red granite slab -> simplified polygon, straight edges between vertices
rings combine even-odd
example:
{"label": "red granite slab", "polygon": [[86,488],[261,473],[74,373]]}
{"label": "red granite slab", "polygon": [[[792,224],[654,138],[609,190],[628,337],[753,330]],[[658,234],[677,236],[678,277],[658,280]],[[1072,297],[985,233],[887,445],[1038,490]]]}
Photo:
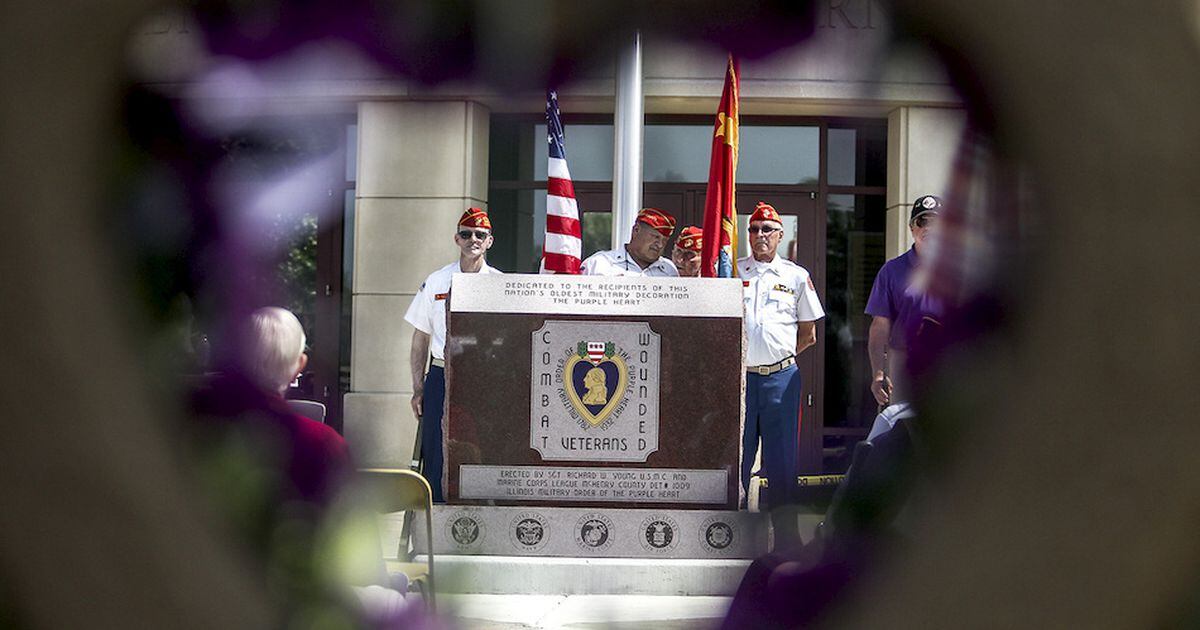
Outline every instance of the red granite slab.
{"label": "red granite slab", "polygon": [[[744,373],[742,369],[742,318],[717,318],[535,315],[451,312],[447,348],[447,411],[445,418],[447,501],[454,504],[536,505],[696,509],[737,509],[739,493],[738,468],[743,401]],[[647,322],[661,336],[659,390],[659,447],[645,462],[545,461],[530,445],[532,335],[548,319],[568,321],[606,321]],[[459,467],[464,464],[683,469],[725,470],[728,474],[726,499],[718,504],[628,503],[608,501],[476,501],[459,499]]]}

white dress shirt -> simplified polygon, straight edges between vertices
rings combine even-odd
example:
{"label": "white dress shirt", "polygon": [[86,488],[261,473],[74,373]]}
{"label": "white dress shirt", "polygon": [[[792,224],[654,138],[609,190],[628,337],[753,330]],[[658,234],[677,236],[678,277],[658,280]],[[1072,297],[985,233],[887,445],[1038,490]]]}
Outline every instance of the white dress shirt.
{"label": "white dress shirt", "polygon": [[751,366],[771,365],[796,354],[798,322],[816,321],[825,315],[808,271],[788,260],[777,256],[769,263],[758,262],[752,256],[737,260],[738,271],[744,286],[744,317],[747,339],[746,365]]}
{"label": "white dress shirt", "polygon": [[634,260],[630,257],[624,247],[617,249],[597,252],[582,262],[581,269],[581,274],[586,275],[611,276],[639,276],[662,277],[675,277],[679,275],[674,263],[666,258],[660,258],[644,269]]}
{"label": "white dress shirt", "polygon": [[[444,360],[444,350],[446,338],[446,304],[450,290],[453,273],[461,272],[460,263],[456,261],[437,270],[430,274],[417,293],[404,316],[405,320],[419,330],[431,336],[430,351],[435,359]],[[484,262],[478,273],[493,274],[503,273]]]}

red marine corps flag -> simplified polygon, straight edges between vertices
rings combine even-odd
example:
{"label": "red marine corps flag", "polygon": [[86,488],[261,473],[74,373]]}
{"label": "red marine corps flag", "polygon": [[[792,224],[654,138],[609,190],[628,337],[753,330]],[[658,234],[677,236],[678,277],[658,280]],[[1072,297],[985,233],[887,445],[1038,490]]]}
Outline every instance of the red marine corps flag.
{"label": "red marine corps flag", "polygon": [[739,69],[737,61],[731,54],[728,60],[726,78],[718,111],[716,117],[705,203],[701,257],[701,274],[705,277],[733,277],[737,252],[737,231],[735,199],[735,181],[738,151],[739,87]]}
{"label": "red marine corps flag", "polygon": [[564,134],[560,119],[556,91],[548,91],[546,112],[548,152],[546,226],[541,273],[579,274],[582,256],[581,226],[572,182],[565,157]]}

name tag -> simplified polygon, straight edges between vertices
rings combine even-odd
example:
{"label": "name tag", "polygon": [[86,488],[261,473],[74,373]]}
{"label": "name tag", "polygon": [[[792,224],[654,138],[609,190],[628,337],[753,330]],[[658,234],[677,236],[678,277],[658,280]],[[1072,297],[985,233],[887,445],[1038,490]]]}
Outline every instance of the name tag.
{"label": "name tag", "polygon": [[435,294],[434,297],[435,301],[444,300],[448,297],[449,293],[438,293],[440,294]]}

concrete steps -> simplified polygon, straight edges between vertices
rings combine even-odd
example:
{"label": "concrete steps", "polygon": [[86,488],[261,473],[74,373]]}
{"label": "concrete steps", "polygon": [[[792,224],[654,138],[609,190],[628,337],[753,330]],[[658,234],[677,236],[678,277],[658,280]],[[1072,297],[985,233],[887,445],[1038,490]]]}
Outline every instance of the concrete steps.
{"label": "concrete steps", "polygon": [[[438,592],[480,594],[628,595],[632,594],[656,596],[732,596],[751,560],[737,559],[653,559],[435,555],[435,567]],[[424,562],[424,556],[418,556],[416,561]]]}
{"label": "concrete steps", "polygon": [[528,629],[615,630],[649,629],[660,630],[705,630],[718,628],[730,604],[729,597],[709,597],[578,595],[564,596],[542,595],[469,595],[442,595],[438,601],[440,611],[454,620],[457,627],[463,630],[524,630]]}

